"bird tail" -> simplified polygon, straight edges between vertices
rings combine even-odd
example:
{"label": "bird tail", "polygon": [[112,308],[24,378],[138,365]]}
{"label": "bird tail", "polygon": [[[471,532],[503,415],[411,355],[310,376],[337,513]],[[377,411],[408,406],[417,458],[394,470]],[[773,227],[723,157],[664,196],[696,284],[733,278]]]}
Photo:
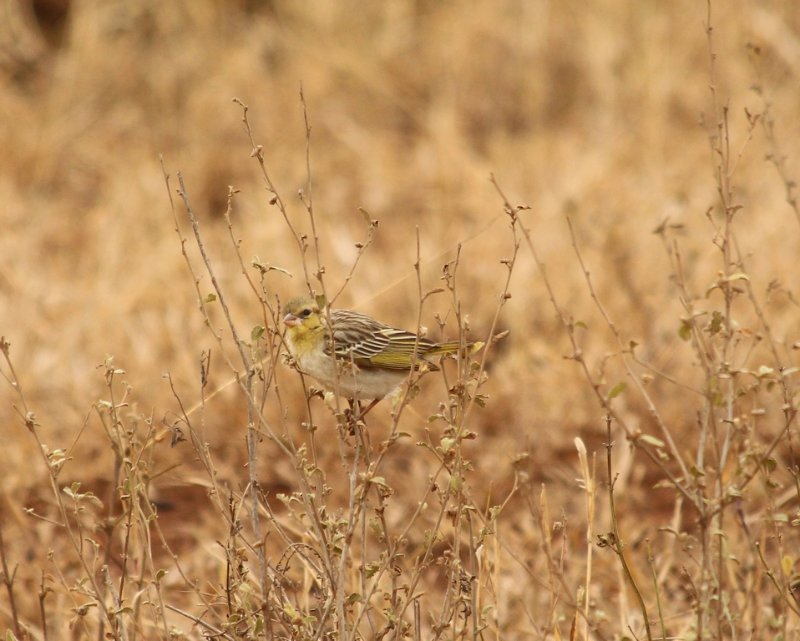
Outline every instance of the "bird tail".
{"label": "bird tail", "polygon": [[477,352],[484,347],[485,343],[480,341],[471,341],[463,344],[459,341],[447,341],[449,342],[438,343],[431,350],[426,352],[426,356],[431,355],[446,355],[455,354],[463,350],[462,354],[466,356]]}

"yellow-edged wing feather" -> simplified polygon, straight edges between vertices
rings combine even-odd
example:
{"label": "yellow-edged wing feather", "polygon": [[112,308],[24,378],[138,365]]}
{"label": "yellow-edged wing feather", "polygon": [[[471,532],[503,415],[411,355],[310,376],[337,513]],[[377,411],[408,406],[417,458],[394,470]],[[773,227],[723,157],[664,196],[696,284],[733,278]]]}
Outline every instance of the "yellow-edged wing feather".
{"label": "yellow-edged wing feather", "polygon": [[[457,341],[437,343],[408,331],[389,327],[365,315],[352,311],[338,310],[331,313],[334,352],[337,358],[351,362],[362,368],[374,367],[398,370],[410,370],[418,367],[420,362],[426,362],[430,369],[438,369],[435,364],[426,361],[425,356],[446,355],[458,352],[462,345]],[[472,353],[482,347],[484,343],[468,343],[464,346],[467,353]],[[330,333],[328,335],[326,351],[330,353]]]}

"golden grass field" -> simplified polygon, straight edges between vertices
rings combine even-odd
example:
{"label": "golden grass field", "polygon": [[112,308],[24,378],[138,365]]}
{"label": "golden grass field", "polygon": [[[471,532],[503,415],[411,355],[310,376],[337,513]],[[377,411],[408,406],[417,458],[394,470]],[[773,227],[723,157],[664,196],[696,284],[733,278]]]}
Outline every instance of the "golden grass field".
{"label": "golden grass field", "polygon": [[[800,639],[800,466],[797,449],[800,213],[795,182],[800,174],[800,16],[794,0],[715,2],[480,0],[475,2],[198,0],[181,2],[3,2],[0,19],[0,328],[5,356],[0,362],[0,627],[5,639],[651,639]],[[334,306],[358,309],[393,325],[450,338],[509,334],[465,362],[448,362],[397,405],[385,400],[357,426],[315,395],[282,356],[280,302],[311,289],[331,296],[346,284]],[[179,175],[200,231],[196,238],[179,188]]]}

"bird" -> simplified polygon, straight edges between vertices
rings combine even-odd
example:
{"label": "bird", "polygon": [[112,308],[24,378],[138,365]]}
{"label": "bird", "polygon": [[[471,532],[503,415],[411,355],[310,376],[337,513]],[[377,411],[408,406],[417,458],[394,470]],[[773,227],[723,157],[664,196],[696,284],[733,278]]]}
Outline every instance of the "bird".
{"label": "bird", "polygon": [[440,368],[428,358],[460,353],[471,354],[484,347],[482,342],[463,342],[458,341],[436,342],[412,332],[389,326],[365,314],[350,310],[338,309],[326,314],[324,299],[305,296],[288,300],[283,309],[283,322],[286,326],[285,341],[291,355],[300,371],[309,375],[329,391],[350,401],[352,405],[364,400],[372,401],[362,415],[379,401],[395,392],[413,370],[426,369],[432,372]]}

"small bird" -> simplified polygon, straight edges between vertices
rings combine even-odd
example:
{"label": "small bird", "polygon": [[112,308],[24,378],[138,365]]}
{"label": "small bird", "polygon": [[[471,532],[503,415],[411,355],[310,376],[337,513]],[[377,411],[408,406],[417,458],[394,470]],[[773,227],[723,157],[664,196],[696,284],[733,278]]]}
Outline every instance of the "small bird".
{"label": "small bird", "polygon": [[288,348],[300,370],[315,379],[330,391],[355,402],[372,399],[369,409],[378,401],[395,391],[413,369],[439,370],[438,366],[426,358],[433,356],[453,354],[462,349],[467,353],[472,353],[484,346],[482,342],[468,342],[463,345],[458,341],[437,343],[408,331],[390,327],[364,314],[347,310],[331,310],[329,323],[328,317],[319,301],[309,297],[300,297],[290,300],[284,307],[284,322],[287,327],[285,337]]}

